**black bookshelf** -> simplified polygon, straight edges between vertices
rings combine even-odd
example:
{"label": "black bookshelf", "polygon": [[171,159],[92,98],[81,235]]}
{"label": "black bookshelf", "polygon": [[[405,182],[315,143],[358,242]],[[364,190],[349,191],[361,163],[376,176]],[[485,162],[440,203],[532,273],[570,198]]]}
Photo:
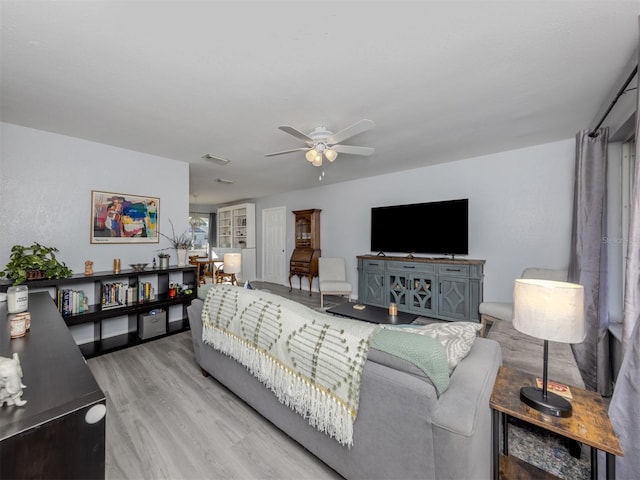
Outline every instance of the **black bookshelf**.
{"label": "black bookshelf", "polygon": [[[42,279],[25,282],[30,292],[47,290],[57,304],[61,299],[60,293],[65,289],[73,289],[83,286],[92,291],[93,299],[85,312],[61,315],[68,328],[86,324],[93,324],[93,341],[77,345],[86,359],[136,345],[159,338],[188,330],[189,326],[186,309],[197,295],[197,266],[172,266],[166,268],[146,269],[142,271],[126,269],[116,273],[109,271],[96,272],[92,275],[76,274],[66,279]],[[102,305],[102,289],[105,284],[119,282],[135,287],[141,282],[151,278],[155,278],[155,295],[153,299],[142,299],[122,305],[106,307]],[[151,338],[143,339],[138,336],[138,316],[155,309],[162,309],[166,311],[166,333]],[[128,316],[128,332],[103,338],[103,322],[111,319]],[[169,285],[177,279],[177,283],[185,284],[191,287],[192,293],[169,297]],[[169,307],[182,305],[181,318],[170,320],[168,313]],[[0,291],[5,291],[12,283],[5,281],[0,284]]]}

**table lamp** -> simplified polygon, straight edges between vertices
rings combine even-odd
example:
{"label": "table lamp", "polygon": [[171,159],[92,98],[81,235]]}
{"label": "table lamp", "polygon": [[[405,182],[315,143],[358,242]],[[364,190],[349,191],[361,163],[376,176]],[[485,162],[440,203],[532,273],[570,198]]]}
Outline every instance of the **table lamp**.
{"label": "table lamp", "polygon": [[586,336],[584,314],[584,288],[579,284],[546,280],[530,279],[516,279],[513,294],[514,305],[513,325],[516,330],[531,336],[544,340],[544,354],[542,389],[531,386],[523,386],[520,391],[520,399],[530,407],[546,414],[558,417],[570,417],[572,413],[571,403],[564,398],[548,390],[548,341],[566,343],[581,343]]}
{"label": "table lamp", "polygon": [[230,275],[232,284],[237,284],[236,274],[241,272],[241,253],[225,253],[223,259],[224,264],[223,267],[223,271],[225,275]]}

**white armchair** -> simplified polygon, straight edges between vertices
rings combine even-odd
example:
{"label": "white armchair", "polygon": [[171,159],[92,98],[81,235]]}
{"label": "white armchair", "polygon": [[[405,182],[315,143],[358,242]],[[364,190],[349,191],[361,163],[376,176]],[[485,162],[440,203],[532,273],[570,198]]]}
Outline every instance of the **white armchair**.
{"label": "white armchair", "polygon": [[346,263],[344,258],[321,257],[318,259],[319,277],[319,286],[321,302],[321,308],[323,308],[323,299],[324,295],[333,295],[344,296],[350,299],[352,290],[352,285],[346,280]]}

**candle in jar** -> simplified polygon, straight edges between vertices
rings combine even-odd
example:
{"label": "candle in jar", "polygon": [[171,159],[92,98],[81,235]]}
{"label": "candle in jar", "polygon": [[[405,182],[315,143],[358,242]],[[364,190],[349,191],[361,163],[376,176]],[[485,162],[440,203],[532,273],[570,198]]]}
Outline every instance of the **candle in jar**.
{"label": "candle in jar", "polygon": [[28,288],[24,285],[10,286],[7,291],[7,303],[8,313],[18,313],[23,312],[28,310]]}
{"label": "candle in jar", "polygon": [[15,338],[23,337],[26,333],[27,330],[26,325],[26,320],[23,316],[19,315],[13,315],[10,319],[10,338],[14,339]]}
{"label": "candle in jar", "polygon": [[30,312],[25,312],[10,314],[8,316],[10,327],[10,338],[18,338],[23,336],[30,331]]}

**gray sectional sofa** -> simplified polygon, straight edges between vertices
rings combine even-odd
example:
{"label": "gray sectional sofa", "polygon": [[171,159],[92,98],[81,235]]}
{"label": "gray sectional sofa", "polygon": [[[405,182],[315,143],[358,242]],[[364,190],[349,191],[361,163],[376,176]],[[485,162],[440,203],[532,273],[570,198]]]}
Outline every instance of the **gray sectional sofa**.
{"label": "gray sectional sofa", "polygon": [[[498,369],[502,362],[501,349],[495,341],[482,338],[476,339],[469,353],[453,371],[447,390],[438,397],[427,377],[418,373],[413,364],[371,348],[363,371],[358,415],[354,425],[353,446],[348,448],[311,426],[305,418],[279,402],[273,393],[248,372],[244,366],[202,342],[202,299],[195,299],[188,309],[196,361],[205,372],[212,376],[301,445],[347,479],[485,479],[491,477],[491,419],[489,400]],[[325,315],[309,309],[310,315]]]}

